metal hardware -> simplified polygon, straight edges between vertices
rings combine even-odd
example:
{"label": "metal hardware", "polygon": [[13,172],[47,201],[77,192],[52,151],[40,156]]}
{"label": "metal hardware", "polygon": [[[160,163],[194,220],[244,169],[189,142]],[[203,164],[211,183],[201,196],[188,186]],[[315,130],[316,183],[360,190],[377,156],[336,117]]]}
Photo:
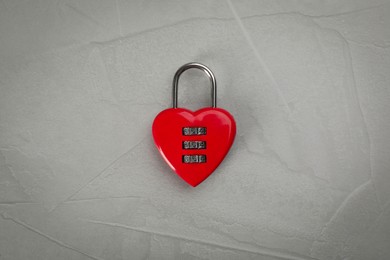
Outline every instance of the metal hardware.
{"label": "metal hardware", "polygon": [[202,70],[206,73],[210,80],[211,84],[211,89],[212,107],[215,108],[217,107],[217,86],[215,77],[213,73],[209,68],[202,64],[194,62],[190,63],[185,64],[178,69],[174,76],[173,83],[173,108],[177,108],[178,104],[178,84],[180,76],[183,72],[187,70],[192,68],[196,68]]}
{"label": "metal hardware", "polygon": [[206,149],[206,142],[204,141],[183,141],[182,146],[182,148],[186,150],[197,149]]}
{"label": "metal hardware", "polygon": [[183,155],[182,158],[182,162],[185,163],[206,163],[206,155]]}
{"label": "metal hardware", "polygon": [[182,132],[182,133],[184,136],[201,135],[206,135],[207,131],[207,128],[205,127],[183,127]]}

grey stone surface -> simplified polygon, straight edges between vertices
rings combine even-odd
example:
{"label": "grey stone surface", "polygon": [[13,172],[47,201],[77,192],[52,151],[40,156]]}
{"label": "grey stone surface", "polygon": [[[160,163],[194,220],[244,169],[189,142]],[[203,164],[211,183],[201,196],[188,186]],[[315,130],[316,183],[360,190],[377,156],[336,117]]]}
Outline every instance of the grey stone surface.
{"label": "grey stone surface", "polygon": [[[384,0],[366,1],[281,1],[221,1],[91,1],[20,1],[2,0],[0,7],[0,259],[363,259],[390,259],[390,49],[390,3]],[[206,181],[196,188],[189,187],[169,169],[153,145],[151,124],[156,114],[171,105],[171,82],[177,67],[191,61],[203,62],[215,72],[218,83],[218,105],[230,111],[236,118],[238,130],[235,143],[224,162]],[[209,105],[208,80],[200,71],[189,70],[180,80],[179,106],[195,109]]]}

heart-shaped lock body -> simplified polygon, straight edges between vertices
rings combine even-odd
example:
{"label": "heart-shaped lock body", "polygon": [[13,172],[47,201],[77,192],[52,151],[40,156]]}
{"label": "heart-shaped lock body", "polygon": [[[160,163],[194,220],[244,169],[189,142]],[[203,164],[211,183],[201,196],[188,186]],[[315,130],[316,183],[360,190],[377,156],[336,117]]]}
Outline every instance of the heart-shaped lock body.
{"label": "heart-shaped lock body", "polygon": [[[218,166],[223,160],[233,143],[236,132],[236,125],[234,119],[230,113],[223,109],[216,107],[216,82],[213,73],[204,65],[197,63],[189,63],[182,66],[175,74],[173,86],[173,108],[167,109],[159,113],[154,120],[152,130],[155,143],[162,156],[171,168],[184,180],[189,184],[194,187],[206,179]],[[183,72],[190,68],[196,68],[204,70],[210,78],[212,85],[212,107],[208,108],[204,108],[194,112],[183,108],[177,108],[177,88],[179,76]]]}
{"label": "heart-shaped lock body", "polygon": [[218,108],[204,108],[194,112],[181,108],[172,108],[162,111],[155,119],[153,125],[153,136],[158,149],[170,167],[183,179],[188,183],[195,187],[208,177],[218,166],[222,161],[233,143],[236,131],[236,126],[233,117],[225,110]]}

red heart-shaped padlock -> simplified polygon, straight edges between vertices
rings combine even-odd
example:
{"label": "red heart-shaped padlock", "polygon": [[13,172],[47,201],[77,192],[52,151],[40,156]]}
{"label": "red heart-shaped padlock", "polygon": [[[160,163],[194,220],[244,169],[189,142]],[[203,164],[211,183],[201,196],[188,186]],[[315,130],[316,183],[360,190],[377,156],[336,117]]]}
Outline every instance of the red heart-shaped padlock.
{"label": "red heart-shaped padlock", "polygon": [[[167,109],[159,113],[154,120],[152,130],[155,143],[162,156],[171,168],[183,179],[188,183],[195,187],[208,177],[218,166],[222,161],[228,152],[233,143],[236,132],[236,125],[234,119],[230,113],[225,110],[220,108],[216,108],[216,82],[213,73],[204,65],[197,63],[189,63],[182,66],[175,74],[173,86],[173,108]],[[199,68],[206,72],[210,78],[212,85],[212,99],[213,103],[211,108],[204,108],[194,112],[187,109],[177,108],[177,88],[179,77],[181,73],[190,68]]]}

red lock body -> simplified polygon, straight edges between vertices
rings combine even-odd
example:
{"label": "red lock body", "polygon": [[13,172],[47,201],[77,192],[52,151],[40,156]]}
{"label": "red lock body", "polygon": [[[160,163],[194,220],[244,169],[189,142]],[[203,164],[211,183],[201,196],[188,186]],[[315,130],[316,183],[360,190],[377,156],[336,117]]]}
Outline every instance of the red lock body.
{"label": "red lock body", "polygon": [[[222,161],[228,152],[233,143],[236,132],[236,125],[234,119],[229,112],[220,108],[204,108],[194,112],[181,108],[172,108],[165,110],[158,114],[154,121],[152,129],[155,143],[162,156],[171,168],[184,180],[191,185],[195,187],[208,177],[218,166]],[[183,141],[205,141],[205,149],[183,149]],[[205,155],[206,162],[200,163],[184,163],[182,157],[186,155]],[[183,135],[183,129],[187,127],[194,127],[192,128],[202,127],[206,128],[206,134],[198,135]]]}

